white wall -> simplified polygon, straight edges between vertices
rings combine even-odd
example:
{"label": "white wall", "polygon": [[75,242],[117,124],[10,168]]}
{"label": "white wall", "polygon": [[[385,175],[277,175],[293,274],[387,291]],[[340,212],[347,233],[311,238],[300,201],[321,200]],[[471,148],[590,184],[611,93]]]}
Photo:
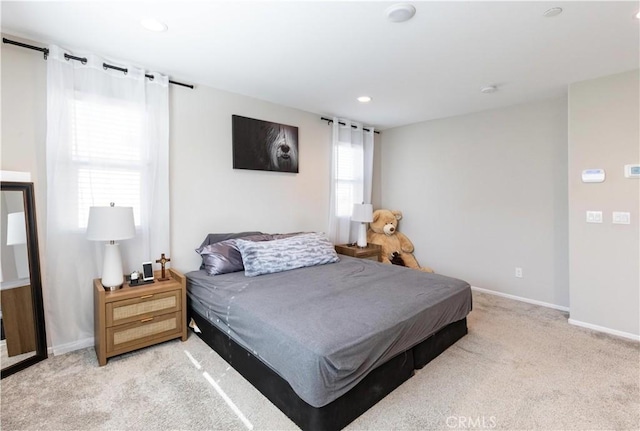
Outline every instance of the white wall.
{"label": "white wall", "polygon": [[[170,145],[171,227],[171,253],[174,266],[183,271],[198,269],[200,258],[194,251],[208,233],[259,230],[272,233],[310,230],[325,231],[328,224],[329,181],[331,144],[331,127],[317,115],[202,86],[192,90],[173,86],[170,93],[171,141]],[[232,169],[232,142],[231,119],[232,114],[291,125],[299,127],[299,174]]]}
{"label": "white wall", "polygon": [[[46,249],[46,153],[45,149],[46,129],[46,63],[41,55],[29,50],[19,49],[8,49],[5,44],[0,44],[0,85],[1,113],[0,170],[5,171],[28,172],[34,185],[34,195],[42,279],[43,283],[43,296],[45,304],[48,299],[48,287],[44,283],[46,279],[45,253]],[[45,321],[50,325],[48,311],[45,306]],[[23,39],[11,37],[15,40]]]}
{"label": "white wall", "polygon": [[[44,241],[46,233],[46,154],[44,145],[46,137],[46,63],[40,53],[15,47],[9,48],[4,44],[0,44],[1,81],[0,86],[1,110],[1,126],[0,165],[2,170],[24,172],[29,172],[34,185],[39,241]],[[44,245],[40,242],[40,255],[42,260],[44,254]],[[22,39],[10,37],[17,41]]]}
{"label": "white wall", "polygon": [[[640,330],[640,179],[624,179],[623,165],[640,163],[640,147],[639,70],[572,84],[569,89],[569,177],[570,273],[571,323],[619,332],[623,335],[639,338]],[[581,181],[581,171],[590,168],[603,168],[606,172],[606,182],[587,185]],[[630,212],[631,225],[612,225],[612,211]],[[586,210],[603,211],[603,224],[586,224]]]}
{"label": "white wall", "polygon": [[[569,306],[567,228],[567,99],[558,99],[422,123],[386,130],[382,136],[381,204],[384,208],[403,210],[404,216],[399,228],[414,242],[417,260],[442,274],[464,279],[475,286],[563,307]],[[523,269],[524,278],[514,278],[515,266]]]}

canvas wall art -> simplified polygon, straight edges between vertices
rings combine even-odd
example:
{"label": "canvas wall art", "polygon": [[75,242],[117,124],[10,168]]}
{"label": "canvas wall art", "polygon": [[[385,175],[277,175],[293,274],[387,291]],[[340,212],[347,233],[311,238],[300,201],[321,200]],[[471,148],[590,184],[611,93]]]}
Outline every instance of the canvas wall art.
{"label": "canvas wall art", "polygon": [[298,173],[298,127],[248,118],[232,114],[233,169],[240,169],[260,170]]}

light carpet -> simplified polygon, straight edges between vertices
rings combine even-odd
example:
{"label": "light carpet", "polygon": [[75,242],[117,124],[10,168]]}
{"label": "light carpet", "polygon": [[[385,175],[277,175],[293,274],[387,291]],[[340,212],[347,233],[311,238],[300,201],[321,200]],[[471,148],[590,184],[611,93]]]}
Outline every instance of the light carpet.
{"label": "light carpet", "polygon": [[[470,333],[346,428],[352,430],[447,430],[451,429],[552,430],[640,430],[640,344],[569,325],[566,313],[490,295],[474,292],[474,309],[468,319]],[[93,349],[85,349],[49,359],[1,381],[1,430],[289,430],[297,427],[193,333],[187,342],[176,340],[110,359],[105,367],[99,367]]]}

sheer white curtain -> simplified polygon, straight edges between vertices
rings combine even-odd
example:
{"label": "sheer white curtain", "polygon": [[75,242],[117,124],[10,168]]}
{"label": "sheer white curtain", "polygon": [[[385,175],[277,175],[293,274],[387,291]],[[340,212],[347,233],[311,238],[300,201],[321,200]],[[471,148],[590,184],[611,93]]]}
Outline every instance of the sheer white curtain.
{"label": "sheer white curtain", "polygon": [[339,118],[333,118],[332,163],[329,226],[328,235],[331,241],[337,244],[356,242],[357,236],[357,223],[351,222],[353,203],[371,203],[374,137],[374,127],[367,127],[365,131],[362,124]]}
{"label": "sheer white curtain", "polygon": [[[169,252],[169,195],[168,162],[169,117],[168,112],[168,78],[155,72],[153,81],[145,78],[145,71],[118,62],[106,61],[98,56],[73,54],[87,58],[86,64],[64,58],[65,51],[56,46],[49,46],[50,54],[47,64],[47,227],[45,287],[47,291],[47,328],[55,355],[92,345],[94,332],[92,280],[101,276],[103,243],[88,241],[85,236],[89,206],[108,206],[112,201],[118,206],[133,206],[137,236],[120,244],[125,272],[141,268],[141,263]],[[128,73],[102,68],[105,62],[127,68]]]}

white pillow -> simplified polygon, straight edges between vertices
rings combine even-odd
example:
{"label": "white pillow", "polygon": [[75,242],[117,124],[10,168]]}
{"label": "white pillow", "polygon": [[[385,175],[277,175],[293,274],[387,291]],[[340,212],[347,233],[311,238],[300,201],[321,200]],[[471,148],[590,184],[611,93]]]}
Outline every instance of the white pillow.
{"label": "white pillow", "polygon": [[332,243],[322,233],[308,233],[287,238],[262,242],[253,242],[240,239],[236,240],[236,244],[242,256],[246,276],[252,277],[264,274],[280,272],[299,268],[337,262],[339,258]]}

